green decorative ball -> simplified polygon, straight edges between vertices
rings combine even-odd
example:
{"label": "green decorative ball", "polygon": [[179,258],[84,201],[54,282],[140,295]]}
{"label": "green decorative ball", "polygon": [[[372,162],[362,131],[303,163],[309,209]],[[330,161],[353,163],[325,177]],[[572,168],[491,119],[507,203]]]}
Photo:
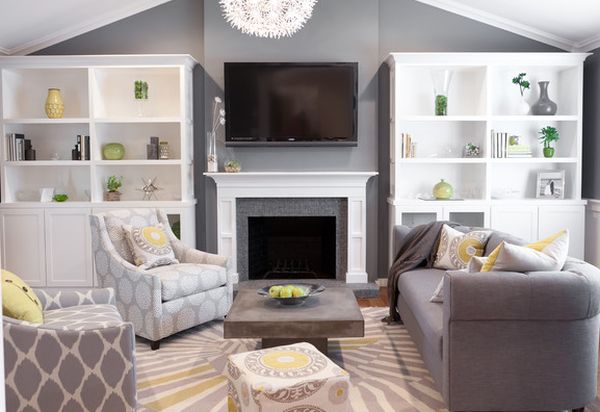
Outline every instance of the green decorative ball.
{"label": "green decorative ball", "polygon": [[105,160],[119,160],[123,159],[125,154],[125,150],[124,146],[120,143],[109,143],[105,145],[104,144],[102,153]]}
{"label": "green decorative ball", "polygon": [[441,181],[434,186],[433,191],[433,196],[437,199],[442,200],[446,200],[451,199],[454,193],[453,186],[441,179]]}

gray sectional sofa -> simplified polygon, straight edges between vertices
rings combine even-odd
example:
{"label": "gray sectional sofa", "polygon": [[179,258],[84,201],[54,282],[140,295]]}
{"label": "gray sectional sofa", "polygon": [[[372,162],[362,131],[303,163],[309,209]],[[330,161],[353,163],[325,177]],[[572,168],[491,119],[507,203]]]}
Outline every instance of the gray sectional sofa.
{"label": "gray sectional sofa", "polygon": [[[399,295],[397,309],[405,326],[421,352],[424,361],[451,411],[550,411],[571,409],[580,410],[596,397],[600,316],[600,270],[582,261],[569,259],[561,272],[531,272],[526,274],[513,272],[493,272],[478,274],[422,268],[403,273],[398,282]],[[486,247],[486,256],[503,240],[511,243],[522,244],[519,239],[494,231]],[[411,228],[398,225],[394,230],[394,250],[398,251]],[[444,304],[429,301],[442,277],[444,281]],[[456,228],[465,232],[469,228]]]}

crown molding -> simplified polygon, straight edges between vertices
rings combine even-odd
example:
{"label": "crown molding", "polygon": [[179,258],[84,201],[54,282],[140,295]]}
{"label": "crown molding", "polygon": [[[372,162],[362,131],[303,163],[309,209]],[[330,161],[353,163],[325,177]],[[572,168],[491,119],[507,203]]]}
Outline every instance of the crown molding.
{"label": "crown molding", "polygon": [[415,0],[421,3],[425,4],[487,24],[543,43],[568,51],[578,51],[576,42],[555,35],[512,20],[497,16],[493,14],[468,6],[463,5],[459,2],[455,0]]}
{"label": "crown molding", "polygon": [[580,50],[585,52],[589,52],[594,50],[598,48],[600,48],[600,34],[596,35],[594,35],[576,44],[576,48]]}
{"label": "crown molding", "polygon": [[0,48],[0,55],[8,55],[10,54],[8,49],[1,47]]}
{"label": "crown molding", "polygon": [[0,53],[8,55],[26,55],[80,35],[147,10],[168,2],[172,0],[145,0],[142,4],[138,4],[105,13],[88,20],[60,30],[50,34],[11,48],[0,48]]}

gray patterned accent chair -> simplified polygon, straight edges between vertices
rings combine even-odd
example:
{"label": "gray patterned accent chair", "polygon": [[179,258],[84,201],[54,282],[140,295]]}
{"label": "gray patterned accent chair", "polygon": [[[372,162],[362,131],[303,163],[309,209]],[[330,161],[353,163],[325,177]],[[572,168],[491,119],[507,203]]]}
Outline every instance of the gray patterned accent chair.
{"label": "gray patterned accent chair", "polygon": [[132,324],[124,322],[116,309],[114,289],[95,289],[86,292],[34,290],[42,305],[44,312],[44,323],[40,325],[3,316],[6,405],[6,411],[43,411],[47,412],[62,411],[134,411],[136,407],[136,382],[134,360],[135,338]]}
{"label": "gray patterned accent chair", "polygon": [[[136,334],[151,341],[151,347],[154,351],[159,348],[160,340],[178,332],[213,320],[223,318],[229,311],[233,298],[233,285],[232,272],[228,265],[228,258],[196,250],[187,246],[173,234],[165,213],[156,209],[121,209],[91,216],[92,241],[96,275],[101,286],[115,288],[117,307],[124,319],[133,323]],[[136,227],[155,225],[162,222],[165,233],[169,238],[176,257],[180,263],[143,270],[134,265],[133,257],[122,227],[126,224]]]}

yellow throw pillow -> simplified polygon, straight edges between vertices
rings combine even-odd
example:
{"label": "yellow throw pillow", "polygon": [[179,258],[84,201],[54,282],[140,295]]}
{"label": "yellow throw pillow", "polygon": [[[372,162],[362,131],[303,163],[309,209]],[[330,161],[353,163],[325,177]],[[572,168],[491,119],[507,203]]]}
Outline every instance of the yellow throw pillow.
{"label": "yellow throw pillow", "polygon": [[489,272],[494,270],[501,271],[514,271],[521,272],[549,270],[550,271],[562,269],[567,258],[569,245],[569,233],[566,229],[539,241],[525,246],[518,246],[503,242],[490,254],[481,269],[481,272]]}
{"label": "yellow throw pillow", "polygon": [[175,256],[167,235],[164,231],[162,223],[154,226],[134,227],[127,225],[122,226],[124,231],[132,252],[135,264],[144,269],[148,269],[160,266],[179,263]]}
{"label": "yellow throw pillow", "polygon": [[480,230],[464,233],[444,224],[441,230],[440,240],[433,267],[439,269],[454,270],[465,269],[473,256],[482,256],[488,239],[492,232]]}
{"label": "yellow throw pillow", "polygon": [[43,313],[42,306],[37,296],[31,288],[18,276],[6,270],[2,270],[2,299],[3,315],[16,319],[27,321],[33,323],[43,323]]}

